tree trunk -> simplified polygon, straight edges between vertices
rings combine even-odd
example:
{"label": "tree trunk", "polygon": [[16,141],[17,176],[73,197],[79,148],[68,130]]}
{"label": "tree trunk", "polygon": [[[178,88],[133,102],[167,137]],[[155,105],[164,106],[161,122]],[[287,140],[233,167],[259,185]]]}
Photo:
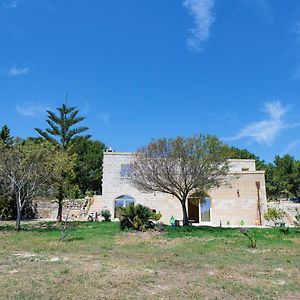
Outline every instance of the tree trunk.
{"label": "tree trunk", "polygon": [[62,222],[63,203],[64,197],[64,190],[62,185],[60,185],[58,189],[58,207],[57,222]]}
{"label": "tree trunk", "polygon": [[62,215],[63,209],[62,200],[60,199],[58,199],[58,211],[57,218],[57,222],[61,222],[62,220]]}
{"label": "tree trunk", "polygon": [[21,210],[18,206],[17,208],[17,212],[16,225],[16,231],[20,231],[21,217]]}
{"label": "tree trunk", "polygon": [[20,228],[22,213],[22,209],[21,196],[20,192],[17,192],[16,195],[16,205],[17,209],[16,226],[16,231],[20,231],[21,226]]}
{"label": "tree trunk", "polygon": [[183,226],[188,226],[189,224],[188,220],[188,216],[186,206],[186,199],[182,200],[181,201],[182,208],[183,214]]}

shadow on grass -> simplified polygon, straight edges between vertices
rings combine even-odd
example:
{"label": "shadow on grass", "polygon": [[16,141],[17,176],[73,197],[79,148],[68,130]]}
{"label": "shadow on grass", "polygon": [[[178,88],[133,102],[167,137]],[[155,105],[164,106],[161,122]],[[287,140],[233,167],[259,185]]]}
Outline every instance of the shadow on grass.
{"label": "shadow on grass", "polygon": [[239,233],[239,228],[224,228],[220,227],[200,226],[186,226],[176,227],[166,226],[167,236],[177,238],[175,237],[193,236],[197,237],[198,236],[200,237],[209,235],[210,236],[231,236],[236,233]]}
{"label": "shadow on grass", "polygon": [[84,240],[84,237],[82,236],[72,236],[74,237],[70,236],[72,237],[67,236],[63,241],[64,242],[68,242],[79,241]]}
{"label": "shadow on grass", "polygon": [[[70,221],[67,226],[67,230],[68,234],[73,234],[78,235],[88,236],[92,237],[99,234],[104,235],[114,235],[120,231],[119,227],[119,223],[113,222],[90,222],[74,221]],[[48,221],[25,221],[21,223],[21,228],[20,232],[44,233],[52,235],[53,234],[57,235],[61,232],[65,222],[60,223]],[[15,228],[15,224],[12,220],[12,222],[0,222],[0,233],[16,233]],[[74,239],[79,238],[75,236]]]}

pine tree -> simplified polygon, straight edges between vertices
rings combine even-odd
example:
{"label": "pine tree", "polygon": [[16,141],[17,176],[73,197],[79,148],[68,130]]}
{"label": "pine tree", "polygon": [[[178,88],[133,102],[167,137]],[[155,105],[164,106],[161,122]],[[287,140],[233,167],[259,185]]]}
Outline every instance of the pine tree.
{"label": "pine tree", "polygon": [[[75,138],[76,138],[83,132],[90,129],[86,127],[82,127],[72,128],[72,127],[85,119],[84,117],[78,117],[79,110],[75,107],[68,107],[67,104],[61,104],[63,105],[57,109],[60,115],[58,115],[51,111],[47,111],[48,115],[46,121],[50,127],[44,131],[38,128],[34,128],[42,137],[54,144],[60,147],[64,150],[67,150]],[[90,135],[86,135],[85,138],[90,138]]]}
{"label": "pine tree", "polygon": [[[46,121],[50,127],[45,129],[45,131],[36,127],[35,129],[42,137],[60,148],[62,151],[67,152],[71,145],[74,140],[81,136],[82,137],[89,139],[90,135],[83,136],[79,135],[90,128],[84,127],[80,127],[74,128],[74,126],[84,120],[86,118],[77,116],[80,111],[75,107],[70,107],[66,104],[62,104],[62,107],[57,108],[58,114],[48,110],[47,112],[48,114]],[[65,194],[64,184],[60,184],[58,187],[57,199],[58,207],[57,221],[62,222],[63,201],[66,195]],[[68,174],[61,173],[63,179],[68,179]]]}
{"label": "pine tree", "polygon": [[11,143],[12,141],[12,137],[10,135],[10,130],[8,126],[6,125],[4,125],[1,130],[0,133],[0,141],[4,142],[2,143],[6,145],[7,145]]}

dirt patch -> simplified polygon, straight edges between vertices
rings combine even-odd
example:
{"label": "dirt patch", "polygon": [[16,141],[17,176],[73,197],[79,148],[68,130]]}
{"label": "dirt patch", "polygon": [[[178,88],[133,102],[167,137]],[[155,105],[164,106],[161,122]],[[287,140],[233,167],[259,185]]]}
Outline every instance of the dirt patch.
{"label": "dirt patch", "polygon": [[6,235],[16,232],[12,230],[13,231],[9,231],[5,230],[6,231],[0,231],[0,236],[2,235]]}
{"label": "dirt patch", "polygon": [[31,253],[26,252],[22,253],[16,253],[12,255],[23,258],[30,258],[35,257],[38,255]]}
{"label": "dirt patch", "polygon": [[194,241],[197,242],[205,243],[206,242],[210,242],[215,240],[215,238],[201,238],[197,237],[173,238],[168,238],[164,236],[164,232],[149,231],[143,232],[135,231],[137,232],[132,232],[124,233],[123,235],[116,237],[116,244],[119,245],[123,245],[141,243],[145,243],[150,245],[159,246],[164,246],[175,245],[180,242],[181,243]]}
{"label": "dirt patch", "polygon": [[135,231],[137,232],[132,232],[124,233],[123,235],[116,237],[116,241],[117,245],[136,244],[134,243],[140,242],[144,242],[151,243],[157,239],[161,234],[161,233],[153,231],[149,231],[143,232]]}

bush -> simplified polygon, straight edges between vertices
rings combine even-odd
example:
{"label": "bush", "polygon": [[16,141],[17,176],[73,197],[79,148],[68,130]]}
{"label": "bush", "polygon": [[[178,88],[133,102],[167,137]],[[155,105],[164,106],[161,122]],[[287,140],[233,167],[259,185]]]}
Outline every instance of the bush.
{"label": "bush", "polygon": [[159,221],[160,220],[162,216],[161,212],[157,212],[153,211],[151,216],[151,220],[152,219],[155,221]]}
{"label": "bush", "polygon": [[153,213],[151,209],[147,207],[140,204],[136,205],[132,204],[126,207],[121,207],[119,210],[119,214],[120,226],[122,230],[126,229],[133,229],[137,230],[144,231],[149,228],[154,228],[154,224],[153,219],[156,219],[161,216],[160,212],[159,214]]}
{"label": "bush", "polygon": [[241,228],[240,231],[242,234],[248,238],[249,243],[248,245],[249,247],[254,249],[257,248],[257,240],[256,236],[254,232],[249,230],[249,228]]}
{"label": "bush", "polygon": [[288,234],[289,232],[289,227],[285,226],[281,227],[280,226],[280,231],[285,234]]}
{"label": "bush", "polygon": [[101,216],[103,217],[105,222],[110,222],[111,220],[111,214],[109,210],[107,209],[103,209],[101,212]]}
{"label": "bush", "polygon": [[[5,220],[15,220],[17,215],[16,201],[12,198],[7,198],[4,196],[0,196],[0,220],[4,221]],[[26,202],[22,213],[22,219],[32,219],[36,216],[37,212],[37,208],[35,203],[31,202]]]}
{"label": "bush", "polygon": [[264,213],[264,218],[268,221],[272,220],[273,221],[275,222],[281,219],[285,216],[285,212],[281,209],[273,208],[268,208],[267,212]]}

